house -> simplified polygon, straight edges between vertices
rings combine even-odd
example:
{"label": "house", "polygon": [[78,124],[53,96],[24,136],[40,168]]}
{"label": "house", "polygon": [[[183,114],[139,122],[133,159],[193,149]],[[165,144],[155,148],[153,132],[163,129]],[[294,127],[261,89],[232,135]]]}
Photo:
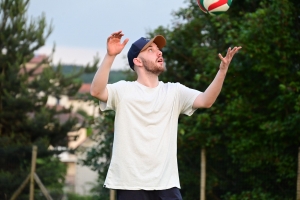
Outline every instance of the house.
{"label": "house", "polygon": [[[89,195],[90,191],[97,182],[98,174],[94,171],[89,168],[90,167],[82,166],[78,161],[85,158],[85,152],[76,152],[74,155],[66,151],[59,155],[60,160],[67,165],[67,170],[65,180],[65,191],[82,195]],[[97,144],[88,137],[87,136],[86,129],[80,129],[79,131],[73,132],[69,132],[68,136],[78,136],[77,140],[69,142],[69,148],[73,149],[82,148],[87,150]]]}
{"label": "house", "polygon": [[[82,166],[79,162],[80,159],[84,159],[86,155],[85,152],[76,151],[75,154],[72,154],[66,151],[59,156],[61,161],[67,165],[66,182],[65,188],[66,192],[70,192],[82,195],[89,195],[90,190],[97,184],[97,180],[98,176],[97,172],[96,172],[85,166]],[[68,149],[72,149],[75,150],[79,148],[87,150],[93,147],[97,143],[89,138],[87,134],[87,130],[84,128],[79,129],[79,130],[68,133],[69,140],[68,145]],[[85,111],[88,115],[93,116],[98,116],[97,108],[92,102],[88,102],[64,96],[59,102],[62,107],[68,108],[72,106],[74,112],[81,110]],[[83,84],[79,90],[79,93],[84,94],[88,93],[90,88],[90,84]],[[57,101],[53,96],[48,100],[48,104],[51,105],[55,104]],[[76,137],[76,140],[72,139]]]}
{"label": "house", "polygon": [[[81,128],[78,130],[67,133],[69,138],[67,147],[57,147],[58,150],[67,150],[59,155],[60,161],[67,165],[67,170],[65,180],[65,191],[74,193],[82,195],[89,195],[89,192],[93,185],[97,184],[97,180],[98,176],[97,172],[93,171],[89,168],[81,165],[77,162],[81,159],[84,159],[86,153],[75,151],[75,154],[70,154],[68,150],[73,149],[75,150],[81,147],[81,148],[88,149],[97,144],[88,137],[86,128]],[[65,96],[61,96],[58,100],[56,97],[50,96],[47,101],[47,106],[51,107],[55,107],[57,109],[69,108],[72,107],[72,113],[68,114],[61,114],[57,116],[60,122],[63,123],[68,120],[69,117],[74,117],[78,118],[78,122],[81,123],[85,120],[76,112],[80,110],[85,112],[91,116],[98,116],[99,112],[93,102],[85,101],[71,97]],[[25,69],[22,67],[20,73],[24,73],[24,70],[28,70],[27,71],[35,69],[33,73],[35,75],[41,74],[46,67],[49,67],[48,58],[46,55],[36,55],[25,65]],[[83,95],[88,95],[90,88],[90,84],[82,84],[82,85],[78,92]],[[47,61],[36,69],[34,68],[43,61]],[[49,147],[50,150],[54,147]],[[32,76],[28,78],[31,80]]]}

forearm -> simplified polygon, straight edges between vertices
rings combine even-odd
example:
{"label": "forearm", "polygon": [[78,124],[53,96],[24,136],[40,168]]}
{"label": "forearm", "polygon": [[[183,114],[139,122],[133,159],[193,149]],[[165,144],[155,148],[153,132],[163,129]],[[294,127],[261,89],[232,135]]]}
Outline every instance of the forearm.
{"label": "forearm", "polygon": [[232,49],[229,47],[226,54],[225,58],[219,53],[218,55],[221,60],[219,70],[213,81],[205,91],[204,93],[200,93],[193,103],[193,107],[196,108],[207,108],[211,107],[216,100],[221,91],[225,78],[229,65],[234,55],[241,47],[235,47]]}
{"label": "forearm", "polygon": [[106,54],[102,62],[95,75],[91,84],[90,94],[95,97],[103,101],[106,101],[107,99],[107,93],[106,88],[108,81],[110,70],[113,62],[116,56],[111,56],[107,54]]}
{"label": "forearm", "polygon": [[227,70],[224,70],[220,69],[212,82],[209,86],[205,91],[203,95],[204,101],[206,106],[211,107],[216,100],[221,91],[224,81],[226,76]]}

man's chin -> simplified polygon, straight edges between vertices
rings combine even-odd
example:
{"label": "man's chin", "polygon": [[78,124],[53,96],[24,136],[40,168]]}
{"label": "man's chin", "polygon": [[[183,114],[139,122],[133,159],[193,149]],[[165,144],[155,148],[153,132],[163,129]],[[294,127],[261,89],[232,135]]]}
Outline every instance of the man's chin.
{"label": "man's chin", "polygon": [[163,66],[159,66],[157,70],[157,75],[159,75],[164,72],[165,72],[165,67]]}
{"label": "man's chin", "polygon": [[149,68],[145,67],[146,71],[150,72],[151,73],[156,75],[160,75],[161,73],[165,71],[165,69],[164,65],[156,65],[155,67],[151,69],[152,68]]}

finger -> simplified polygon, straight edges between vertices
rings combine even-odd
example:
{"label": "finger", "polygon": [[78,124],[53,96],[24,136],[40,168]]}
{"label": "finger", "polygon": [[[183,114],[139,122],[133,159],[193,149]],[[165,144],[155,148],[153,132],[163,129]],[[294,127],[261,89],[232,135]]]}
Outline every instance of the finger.
{"label": "finger", "polygon": [[127,38],[123,41],[122,45],[124,46],[128,43],[129,39]]}
{"label": "finger", "polygon": [[113,35],[112,37],[111,35],[111,38],[116,39],[120,39],[123,38],[121,37],[125,35]]}
{"label": "finger", "polygon": [[219,53],[218,55],[222,62],[224,60],[223,56]]}
{"label": "finger", "polygon": [[240,47],[234,47],[234,51],[237,51],[241,49],[243,47],[238,46]]}
{"label": "finger", "polygon": [[232,57],[236,52],[237,51],[237,47],[234,47],[230,52],[230,56]]}
{"label": "finger", "polygon": [[231,47],[228,48],[225,58],[226,57],[229,55],[230,55],[231,49]]}
{"label": "finger", "polygon": [[113,35],[116,37],[121,37],[125,35],[121,32]]}
{"label": "finger", "polygon": [[233,57],[235,54],[235,52],[236,54],[241,47],[235,47],[231,50],[230,55],[230,57]]}
{"label": "finger", "polygon": [[118,32],[114,32],[109,36],[112,38],[118,37],[119,38],[123,36],[124,34],[123,35],[122,31],[116,31]]}
{"label": "finger", "polygon": [[122,33],[121,29],[120,31],[114,32],[110,35],[117,35],[121,33]]}
{"label": "finger", "polygon": [[238,46],[240,47],[237,47],[237,52],[243,47]]}
{"label": "finger", "polygon": [[238,52],[241,48],[242,47],[235,47],[233,50],[232,55],[233,55]]}
{"label": "finger", "polygon": [[227,53],[231,51],[231,47],[229,47],[227,51]]}

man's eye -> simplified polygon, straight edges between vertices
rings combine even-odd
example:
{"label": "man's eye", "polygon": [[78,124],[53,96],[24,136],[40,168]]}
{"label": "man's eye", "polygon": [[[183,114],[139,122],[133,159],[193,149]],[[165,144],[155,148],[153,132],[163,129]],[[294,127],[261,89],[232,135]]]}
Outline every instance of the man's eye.
{"label": "man's eye", "polygon": [[147,50],[150,52],[152,52],[152,49]]}

